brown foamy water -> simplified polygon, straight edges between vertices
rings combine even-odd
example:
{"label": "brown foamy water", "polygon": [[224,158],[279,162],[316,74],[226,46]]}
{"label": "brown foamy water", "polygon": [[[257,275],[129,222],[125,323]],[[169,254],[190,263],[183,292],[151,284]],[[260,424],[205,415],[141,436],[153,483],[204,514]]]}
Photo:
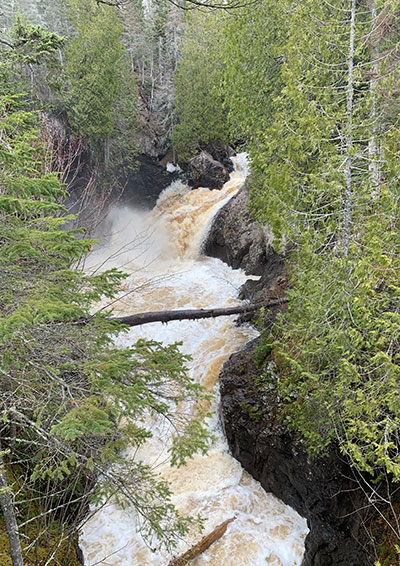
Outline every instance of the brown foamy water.
{"label": "brown foamy water", "polygon": [[[169,425],[164,422],[151,422],[153,436],[136,456],[152,466],[171,484],[174,504],[184,514],[195,516],[199,514],[206,520],[204,533],[192,532],[178,544],[175,554],[180,555],[226,519],[235,516],[224,536],[191,563],[195,566],[299,566],[304,552],[304,539],[307,533],[306,522],[296,512],[262,489],[259,483],[249,476],[229,453],[217,415],[218,392],[216,384],[222,364],[229,356],[257,334],[251,327],[237,327],[233,317],[223,317],[216,319],[172,322],[167,325],[155,323],[133,328],[115,341],[117,346],[127,346],[139,338],[153,339],[167,343],[183,341],[182,350],[193,357],[188,367],[193,378],[215,394],[212,406],[215,415],[207,422],[216,439],[206,457],[197,455],[184,466],[178,469],[169,467],[167,455],[170,436]],[[215,214],[242,186],[246,173],[245,156],[237,156],[236,170],[221,191],[191,190],[180,183],[175,183],[163,192],[154,210],[147,215],[127,209],[114,210],[105,226],[103,243],[89,258],[87,269],[104,269],[115,265],[130,274],[121,291],[120,300],[113,305],[116,316],[149,310],[219,307],[238,304],[237,291],[247,278],[242,271],[232,269],[217,259],[201,257],[201,245]],[[99,510],[83,528],[80,540],[87,566],[100,564],[112,566],[167,566],[171,556],[164,550],[157,548],[152,551],[145,544],[137,528],[139,523],[133,508],[122,510],[118,505],[111,503]]]}

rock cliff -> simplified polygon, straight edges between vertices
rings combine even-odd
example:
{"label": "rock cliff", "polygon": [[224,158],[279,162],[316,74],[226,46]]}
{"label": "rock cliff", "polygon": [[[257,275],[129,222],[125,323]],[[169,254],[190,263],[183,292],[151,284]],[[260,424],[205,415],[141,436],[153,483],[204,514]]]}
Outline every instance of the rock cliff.
{"label": "rock cliff", "polygon": [[259,481],[266,491],[271,492],[306,517],[310,531],[306,539],[306,549],[302,566],[371,566],[373,562],[365,548],[367,538],[363,523],[368,513],[354,513],[365,505],[364,495],[350,468],[334,449],[324,458],[310,459],[304,447],[291,431],[283,424],[279,414],[280,406],[273,383],[262,383],[263,368],[254,363],[257,339],[228,360],[220,374],[221,413],[227,439],[233,455],[253,477]]}
{"label": "rock cliff", "polygon": [[247,274],[263,275],[271,260],[279,263],[279,259],[272,247],[272,238],[268,230],[253,220],[250,214],[247,210],[249,201],[249,192],[246,184],[218,213],[213,223],[204,248],[205,253],[210,256],[219,258],[234,268],[243,268]]}

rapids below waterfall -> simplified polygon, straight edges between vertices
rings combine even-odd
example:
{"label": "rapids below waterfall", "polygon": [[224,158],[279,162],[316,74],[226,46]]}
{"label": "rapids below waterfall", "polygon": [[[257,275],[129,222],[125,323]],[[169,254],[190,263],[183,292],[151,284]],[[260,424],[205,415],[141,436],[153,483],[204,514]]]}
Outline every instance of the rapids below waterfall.
{"label": "rapids below waterfall", "polygon": [[[304,552],[304,539],[308,531],[304,520],[293,510],[265,491],[230,454],[218,418],[218,376],[223,363],[229,356],[258,333],[250,327],[237,327],[232,317],[194,321],[175,321],[165,325],[154,323],[132,328],[117,339],[116,346],[128,346],[141,337],[166,343],[183,342],[182,351],[193,356],[189,366],[192,377],[215,394],[213,405],[214,416],[208,423],[215,439],[206,457],[198,455],[181,468],[171,468],[168,463],[168,427],[163,423],[153,422],[153,436],[136,456],[149,464],[170,483],[173,493],[173,502],[181,513],[194,516],[200,515],[206,520],[204,534],[194,532],[180,543],[174,554],[180,555],[226,519],[236,516],[223,537],[191,563],[195,566],[299,566]],[[237,292],[247,278],[242,271],[232,269],[217,259],[201,256],[201,246],[216,213],[241,187],[247,174],[247,164],[244,154],[235,158],[235,170],[222,190],[190,189],[179,182],[174,183],[162,193],[153,211],[144,213],[121,207],[113,210],[103,225],[100,244],[88,259],[88,271],[117,267],[129,274],[117,301],[113,304],[114,314],[118,316],[146,311],[186,308],[205,308],[238,305]],[[137,518],[133,509],[122,510],[116,503],[109,503],[97,511],[82,528],[80,542],[86,565],[131,566],[166,566],[171,558],[166,551],[148,549],[137,530]]]}

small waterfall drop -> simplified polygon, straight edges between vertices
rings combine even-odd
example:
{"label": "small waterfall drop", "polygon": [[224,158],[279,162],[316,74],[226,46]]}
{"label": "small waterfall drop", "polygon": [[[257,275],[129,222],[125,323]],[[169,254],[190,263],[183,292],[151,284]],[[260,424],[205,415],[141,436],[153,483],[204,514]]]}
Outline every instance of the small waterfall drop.
{"label": "small waterfall drop", "polygon": [[[138,456],[156,469],[171,484],[174,503],[181,513],[195,516],[199,514],[205,519],[205,534],[230,517],[236,516],[224,536],[191,563],[196,566],[300,566],[307,529],[305,521],[293,510],[263,490],[230,454],[218,420],[216,383],[223,363],[229,356],[258,333],[250,327],[237,327],[232,317],[195,321],[175,321],[165,325],[155,323],[133,328],[119,337],[116,346],[129,346],[139,338],[153,339],[167,343],[183,341],[182,350],[193,357],[189,367],[192,377],[215,394],[212,409],[215,416],[208,422],[216,440],[206,456],[197,455],[182,468],[171,468],[167,462],[168,432],[164,423],[152,423],[153,436],[141,450]],[[235,157],[235,170],[222,190],[190,189],[177,181],[162,193],[154,210],[147,214],[119,208],[112,212],[103,227],[103,244],[90,256],[87,268],[92,271],[117,266],[129,274],[113,307],[117,316],[152,310],[219,307],[239,304],[236,293],[247,278],[242,271],[232,269],[217,259],[201,256],[201,245],[216,213],[242,186],[247,173],[247,163],[244,154]],[[86,565],[131,566],[167,566],[170,556],[164,551],[152,551],[146,546],[137,530],[134,510],[122,510],[117,504],[109,503],[98,511],[83,527],[80,539]],[[196,532],[179,543],[176,554],[182,554],[203,535]]]}

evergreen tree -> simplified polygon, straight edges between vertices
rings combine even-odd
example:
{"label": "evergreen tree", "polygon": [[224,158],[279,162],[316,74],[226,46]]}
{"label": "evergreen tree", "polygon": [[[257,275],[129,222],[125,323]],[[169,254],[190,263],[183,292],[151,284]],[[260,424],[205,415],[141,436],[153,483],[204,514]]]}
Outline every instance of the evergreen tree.
{"label": "evergreen tree", "polygon": [[[371,135],[376,136],[376,126],[370,121],[371,93],[365,73],[371,63],[371,48],[365,41],[371,25],[369,10],[352,2],[337,2],[332,4],[303,3],[293,11],[285,65],[281,71],[285,87],[278,99],[265,153],[255,157],[255,167],[263,157],[264,184],[268,187],[268,198],[263,190],[257,190],[254,200],[264,218],[270,220],[278,238],[284,234],[299,250],[291,254],[296,263],[292,271],[293,288],[289,315],[282,322],[284,330],[274,352],[287,378],[283,387],[293,411],[291,419],[313,447],[319,449],[335,438],[359,468],[374,473],[384,470],[399,479],[396,432],[400,416],[396,383],[397,365],[395,355],[388,350],[388,339],[396,341],[396,318],[397,286],[395,282],[397,259],[395,232],[398,202],[396,176],[386,168],[386,186],[376,200],[369,160]],[[371,393],[376,399],[376,404],[366,401]],[[390,137],[382,136],[382,142],[393,140],[393,132]],[[382,341],[373,339],[372,335],[381,336]]]}
{"label": "evergreen tree", "polygon": [[[127,161],[131,166],[135,148],[135,125],[137,117],[137,97],[135,79],[130,66],[127,52],[122,43],[123,28],[118,12],[107,6],[99,6],[95,0],[86,0],[82,2],[70,1],[71,18],[76,34],[70,42],[66,51],[66,77],[68,84],[68,115],[73,131],[81,135],[98,156],[102,156],[106,166],[111,162],[116,169]],[[120,158],[125,155],[125,160]]]}
{"label": "evergreen tree", "polygon": [[[324,2],[288,0],[279,4],[280,15],[272,2],[266,1],[254,9],[254,17],[227,23],[228,42],[225,87],[230,97],[231,117],[248,139],[253,172],[252,187],[252,209],[257,218],[273,228],[276,246],[287,254],[290,277],[289,310],[278,318],[272,331],[266,338],[264,351],[270,362],[266,377],[277,388],[282,400],[284,418],[303,437],[312,454],[321,453],[331,443],[337,444],[366,482],[366,477],[397,482],[400,478],[400,425],[399,370],[398,219],[399,215],[397,102],[393,95],[399,85],[397,43],[398,3],[343,0]],[[391,527],[400,539],[397,520],[394,515]],[[252,45],[251,56],[242,49],[248,41]],[[273,64],[268,73],[262,70],[267,59]],[[249,103],[240,110],[241,96]]]}
{"label": "evergreen tree", "polygon": [[[144,423],[148,414],[179,423],[170,447],[171,463],[179,465],[196,450],[206,450],[207,435],[199,420],[175,411],[182,398],[203,396],[201,388],[189,380],[185,366],[186,359],[175,345],[165,347],[155,342],[141,341],[126,350],[116,350],[111,341],[121,329],[119,324],[107,320],[104,314],[89,315],[99,298],[114,296],[124,275],[113,270],[92,277],[73,267],[94,243],[66,229],[64,224],[69,220],[61,203],[66,194],[55,174],[44,171],[45,148],[41,141],[37,114],[29,109],[27,98],[13,90],[15,82],[10,80],[18,51],[14,47],[2,52],[1,82],[0,175],[0,259],[2,275],[0,279],[0,345],[1,371],[0,402],[2,418],[0,428],[0,498],[9,538],[13,564],[18,565],[34,556],[47,560],[68,549],[70,544],[64,544],[86,512],[89,499],[97,501],[114,497],[122,503],[134,506],[144,523],[144,533],[170,546],[186,530],[190,519],[179,516],[171,504],[168,486],[152,473],[151,468],[129,456],[125,448],[142,446],[151,433]],[[43,40],[48,42],[49,53],[57,48],[57,37],[41,30],[34,41],[38,54]],[[58,521],[63,523],[53,546],[48,540]],[[90,324],[81,325],[79,321],[90,317]]]}
{"label": "evergreen tree", "polygon": [[175,125],[172,139],[174,148],[179,154],[180,158],[188,158],[201,148],[211,148],[226,145],[229,139],[227,117],[221,85],[223,78],[223,60],[221,56],[222,42],[222,37],[219,31],[219,19],[215,13],[205,13],[199,12],[191,14],[188,18],[186,30],[182,47],[182,57],[179,63],[175,80],[176,88],[176,114],[177,124]]}
{"label": "evergreen tree", "polygon": [[274,100],[278,96],[283,85],[280,75],[281,67],[284,60],[283,50],[287,39],[289,19],[285,16],[284,5],[270,2],[258,2],[232,14],[220,16],[221,21],[220,32],[224,37],[221,55],[224,62],[224,80],[222,81],[225,107],[228,112],[228,121],[232,138],[245,141],[247,148],[251,149],[253,157],[256,151],[262,152],[266,140],[265,133],[274,119]]}

